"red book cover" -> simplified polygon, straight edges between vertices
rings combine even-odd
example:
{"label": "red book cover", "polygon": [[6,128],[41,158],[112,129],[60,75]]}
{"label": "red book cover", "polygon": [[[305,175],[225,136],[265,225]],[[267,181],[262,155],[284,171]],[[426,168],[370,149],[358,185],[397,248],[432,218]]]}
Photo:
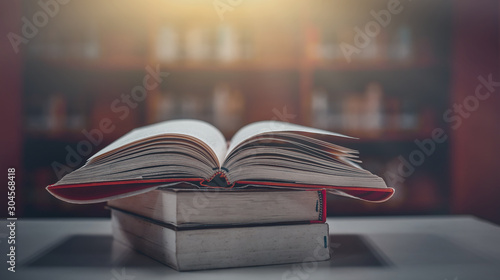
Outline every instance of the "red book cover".
{"label": "red book cover", "polygon": [[[219,177],[215,177],[210,181],[199,178],[152,179],[150,180],[137,180],[106,182],[66,185],[51,185],[46,188],[50,193],[61,200],[73,203],[92,203],[101,202],[120,197],[130,196],[148,191],[153,190],[161,186],[172,185],[183,182],[188,182],[202,187],[213,188],[222,187],[214,184],[215,178],[225,178],[224,175]],[[322,186],[318,185],[308,185],[287,183],[269,182],[245,181],[240,181],[224,187],[233,188],[243,187],[249,185],[267,187],[277,187],[310,189],[323,189],[328,192],[343,196],[359,199],[372,202],[382,202],[387,200],[394,194],[394,189],[390,188],[382,189],[355,187]]]}
{"label": "red book cover", "polygon": [[161,187],[183,183],[189,183],[201,188],[243,188],[247,186],[269,188],[325,189],[328,193],[374,202],[383,202],[390,198],[394,192],[393,188],[388,188],[381,178],[358,166],[357,151],[333,144],[336,139],[350,137],[335,133],[282,122],[263,121],[247,125],[236,133],[228,146],[223,134],[210,124],[195,120],[172,120],[135,129],[106,147],[90,158],[84,166],[61,179],[58,183],[47,187],[48,191],[59,199],[74,203],[95,203],[142,193]]}

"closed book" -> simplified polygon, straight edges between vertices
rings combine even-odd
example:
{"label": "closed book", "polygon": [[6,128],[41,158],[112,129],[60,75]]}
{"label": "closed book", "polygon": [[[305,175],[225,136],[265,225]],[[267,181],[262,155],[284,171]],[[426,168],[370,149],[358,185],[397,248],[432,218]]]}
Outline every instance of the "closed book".
{"label": "closed book", "polygon": [[306,224],[226,227],[202,227],[180,228],[119,210],[112,209],[112,228],[114,238],[135,250],[144,254],[179,271],[251,266],[296,263],[308,261],[323,261],[330,259],[328,223]]}
{"label": "closed book", "polygon": [[206,189],[202,190],[185,187],[186,188],[163,188],[137,195],[108,201],[108,206],[116,208],[165,223],[172,224],[178,227],[184,227],[202,225],[227,225],[281,223],[321,223],[326,221],[326,191],[310,189],[305,190],[291,189]]}

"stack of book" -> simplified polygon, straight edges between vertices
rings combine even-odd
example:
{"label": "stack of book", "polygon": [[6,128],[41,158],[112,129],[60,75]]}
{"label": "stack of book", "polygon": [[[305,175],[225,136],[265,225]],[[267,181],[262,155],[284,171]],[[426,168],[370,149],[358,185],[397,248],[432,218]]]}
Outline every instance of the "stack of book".
{"label": "stack of book", "polygon": [[[220,131],[210,124],[196,120],[171,120],[132,130],[88,159],[85,165],[64,177],[55,184],[47,187],[48,191],[59,199],[73,203],[93,203],[107,201],[112,210],[113,226],[115,237],[136,249],[179,270],[188,270],[300,262],[313,259],[319,261],[328,259],[328,227],[325,223],[325,192],[375,202],[385,201],[393,195],[394,190],[387,187],[383,179],[360,167],[357,151],[333,143],[337,140],[350,137],[335,133],[283,122],[263,121],[247,125],[236,132],[229,143]],[[90,142],[103,137],[101,130],[92,130],[87,136]],[[169,187],[179,188],[172,191]]]}
{"label": "stack of book", "polygon": [[162,188],[134,196],[107,201],[112,213],[113,238],[138,251],[179,271],[263,265],[295,263],[306,261],[322,261],[330,259],[328,224],[325,223],[326,209],[326,191],[314,189],[307,190],[287,189],[208,189],[202,190],[183,185],[176,188]]}

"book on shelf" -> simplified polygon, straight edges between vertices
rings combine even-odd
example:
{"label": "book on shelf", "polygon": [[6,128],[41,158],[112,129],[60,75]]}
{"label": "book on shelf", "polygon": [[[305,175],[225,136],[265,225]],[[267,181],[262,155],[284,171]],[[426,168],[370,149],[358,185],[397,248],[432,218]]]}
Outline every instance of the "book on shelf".
{"label": "book on shelf", "polygon": [[316,262],[330,259],[328,223],[304,224],[292,224],[260,225],[228,227],[195,227],[181,228],[133,214],[112,208],[112,230],[114,238],[118,241],[150,257],[175,269],[181,271],[263,265],[298,263],[313,257]]}
{"label": "book on shelf", "polygon": [[54,184],[47,187],[48,191],[61,200],[76,203],[88,203],[101,202],[116,198],[134,195],[164,186],[185,182],[208,188],[241,188],[247,186],[327,189],[330,193],[376,202],[385,201],[391,197],[395,190],[387,187],[383,179],[360,167],[357,151],[334,144],[336,139],[348,137],[337,133],[293,124],[274,121],[263,121],[250,124],[238,130],[229,143],[218,129],[208,123],[196,120],[171,120],[135,129],[115,141],[89,158],[84,166],[70,173]]}
{"label": "book on shelf", "polygon": [[201,190],[190,185],[184,186],[178,185],[174,188],[160,188],[156,190],[134,196],[111,200],[107,203],[109,207],[129,212],[161,222],[171,224],[177,227],[194,227],[204,225],[227,225],[289,223],[324,223],[326,219],[326,191],[317,189],[264,189],[260,188],[228,189],[209,189]]}

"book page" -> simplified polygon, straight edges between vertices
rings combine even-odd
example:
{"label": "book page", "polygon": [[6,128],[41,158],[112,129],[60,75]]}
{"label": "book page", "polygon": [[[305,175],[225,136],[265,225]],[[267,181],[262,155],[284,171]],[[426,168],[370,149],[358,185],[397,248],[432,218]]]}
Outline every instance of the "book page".
{"label": "book page", "polygon": [[314,133],[332,136],[347,138],[354,138],[349,136],[314,128],[289,123],[277,121],[261,121],[247,125],[242,128],[235,134],[231,140],[229,148],[226,154],[228,154],[237,146],[244,141],[252,137],[262,133],[275,132],[297,132]]}
{"label": "book page", "polygon": [[173,134],[196,138],[211,148],[217,157],[220,165],[222,163],[226,154],[226,141],[222,133],[216,128],[210,124],[199,120],[172,120],[158,123],[135,129],[121,137],[91,157],[88,161],[90,161],[114,150],[133,143],[149,138],[164,135]]}

